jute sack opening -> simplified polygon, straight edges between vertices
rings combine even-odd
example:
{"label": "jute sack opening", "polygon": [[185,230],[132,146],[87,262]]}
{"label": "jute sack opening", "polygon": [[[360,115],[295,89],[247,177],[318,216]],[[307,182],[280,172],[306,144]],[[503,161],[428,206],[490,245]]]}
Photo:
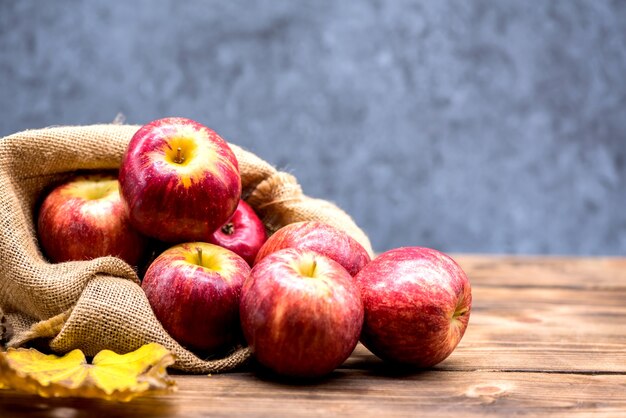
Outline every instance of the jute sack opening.
{"label": "jute sack opening", "polygon": [[[139,126],[119,125],[94,125],[75,127],[60,127],[25,131],[0,139],[0,312],[4,311],[13,330],[8,345],[16,347],[38,338],[45,338],[53,351],[62,353],[77,348],[92,356],[104,348],[127,353],[149,342],[158,342],[172,351],[177,357],[176,368],[194,373],[216,373],[230,370],[246,362],[250,354],[246,347],[235,348],[223,359],[202,359],[185,349],[169,336],[155,317],[141,288],[139,279],[133,269],[118,258],[106,257],[87,261],[50,264],[41,254],[36,235],[35,218],[38,204],[49,187],[68,178],[78,170],[94,170],[117,169],[127,145]],[[323,221],[344,230],[358,241],[372,254],[371,245],[367,237],[346,213],[331,203],[305,196],[295,178],[288,173],[280,172],[255,155],[231,144],[238,159],[242,180],[244,198],[255,209],[271,232],[287,224],[305,220]]]}

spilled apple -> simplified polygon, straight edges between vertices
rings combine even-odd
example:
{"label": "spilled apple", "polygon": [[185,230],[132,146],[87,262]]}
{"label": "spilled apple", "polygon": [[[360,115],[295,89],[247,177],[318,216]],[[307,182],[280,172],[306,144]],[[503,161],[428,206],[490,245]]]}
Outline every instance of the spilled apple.
{"label": "spilled apple", "polygon": [[420,247],[404,247],[387,251],[376,258],[360,271],[355,280],[360,288],[365,310],[365,316],[361,341],[369,350],[382,359],[397,363],[402,363],[424,368],[434,366],[448,357],[462,338],[468,324],[472,300],[470,283],[465,273],[452,258],[436,250]]}
{"label": "spilled apple", "polygon": [[338,263],[327,257],[311,251],[295,249],[283,249],[264,258],[254,266],[242,289],[240,311],[242,328],[245,338],[258,362],[279,375],[307,378],[324,376],[332,371],[347,359],[357,344],[363,320],[363,307],[357,286],[348,272]]}

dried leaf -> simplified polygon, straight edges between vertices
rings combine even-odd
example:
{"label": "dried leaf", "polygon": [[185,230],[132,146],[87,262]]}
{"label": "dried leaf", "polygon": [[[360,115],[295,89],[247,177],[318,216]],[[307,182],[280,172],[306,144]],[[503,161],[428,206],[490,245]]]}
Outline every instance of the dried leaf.
{"label": "dried leaf", "polygon": [[46,355],[34,349],[11,349],[0,354],[0,384],[16,389],[46,397],[83,397],[122,401],[128,401],[137,396],[174,389],[174,382],[169,377],[165,368],[175,362],[170,352],[159,344],[151,343],[143,346],[136,351],[121,355],[108,350],[101,351],[93,359],[92,364],[88,363],[82,351],[74,350],[64,356]]}

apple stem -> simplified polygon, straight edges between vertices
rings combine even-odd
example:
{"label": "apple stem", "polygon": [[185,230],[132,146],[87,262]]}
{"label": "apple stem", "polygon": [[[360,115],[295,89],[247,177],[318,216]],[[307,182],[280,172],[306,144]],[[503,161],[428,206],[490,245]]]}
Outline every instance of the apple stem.
{"label": "apple stem", "polygon": [[461,308],[463,309],[458,310],[460,309],[455,310],[454,314],[453,315],[453,319],[459,318],[459,317],[464,315],[468,312],[468,308]]}
{"label": "apple stem", "polygon": [[314,258],[312,262],[311,275],[312,276],[314,276],[317,265],[317,260]]}
{"label": "apple stem", "polygon": [[203,265],[202,260],[202,248],[198,247],[196,247],[198,258],[198,263],[201,267]]}
{"label": "apple stem", "polygon": [[174,161],[174,162],[178,164],[182,164],[185,160],[185,159],[182,155],[182,148],[178,146],[177,151],[176,157]]}

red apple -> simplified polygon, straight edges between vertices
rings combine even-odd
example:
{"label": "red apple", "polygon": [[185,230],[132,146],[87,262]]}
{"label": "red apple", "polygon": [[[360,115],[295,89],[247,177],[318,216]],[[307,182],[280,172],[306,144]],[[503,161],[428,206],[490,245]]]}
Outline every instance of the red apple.
{"label": "red apple", "polygon": [[209,237],[209,242],[226,248],[234,252],[243,258],[252,266],[259,250],[267,238],[265,227],[250,205],[241,199],[236,210],[229,220]]}
{"label": "red apple", "polygon": [[143,279],[142,286],[157,318],[169,334],[181,344],[193,350],[216,352],[234,345],[241,334],[239,322],[239,304],[242,284],[250,271],[250,267],[243,259],[227,249],[208,243],[195,242],[176,245],[163,252],[149,267]]}
{"label": "red apple", "polygon": [[356,240],[343,231],[324,223],[309,221],[288,224],[269,237],[258,253],[255,262],[257,263],[269,254],[285,248],[294,248],[305,249],[317,252],[332,259],[340,264],[353,276],[359,272],[370,260],[369,254]]}
{"label": "red apple", "polygon": [[357,344],[363,320],[363,308],[358,289],[352,277],[339,263],[312,251],[295,249],[284,249],[268,256],[255,265],[242,290],[240,310],[242,328],[245,338],[258,362],[278,374],[287,376],[313,378],[328,374],[346,360]]}
{"label": "red apple", "polygon": [[167,118],[154,121],[140,128],[131,140],[122,161],[119,177],[123,199],[127,205],[132,225],[146,235],[168,242],[203,241],[226,222],[236,209],[241,193],[241,182],[236,157],[226,142],[210,129],[192,120],[181,118]]}
{"label": "red apple", "polygon": [[355,279],[360,288],[365,310],[365,317],[361,339],[362,343],[378,357],[392,362],[403,363],[425,368],[435,365],[449,356],[462,338],[468,324],[472,300],[470,283],[465,273],[450,257],[436,250],[419,247],[405,247],[388,251],[380,255],[359,272]]}
{"label": "red apple", "polygon": [[105,256],[117,256],[133,266],[137,265],[146,245],[146,239],[132,228],[119,193],[119,184],[115,176],[104,174],[79,175],[52,190],[45,198],[40,208],[37,225],[40,242],[46,255],[52,262],[61,262],[73,260],[85,260]]}

